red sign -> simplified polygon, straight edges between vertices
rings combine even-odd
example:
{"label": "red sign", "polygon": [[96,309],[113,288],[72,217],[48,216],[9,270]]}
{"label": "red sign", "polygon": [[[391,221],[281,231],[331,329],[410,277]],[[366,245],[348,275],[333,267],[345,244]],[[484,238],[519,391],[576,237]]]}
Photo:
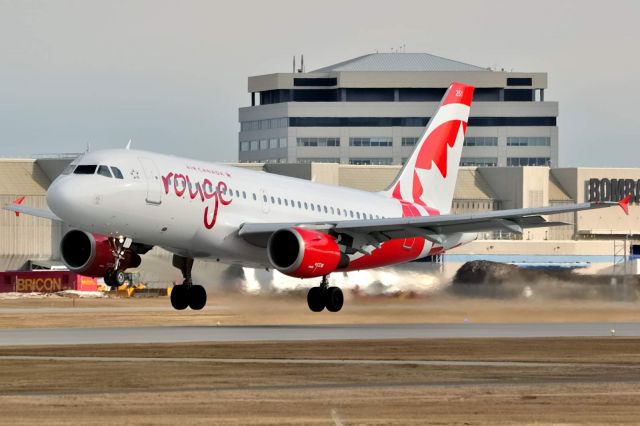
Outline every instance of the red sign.
{"label": "red sign", "polygon": [[28,293],[32,292],[47,293],[57,292],[66,290],[97,291],[97,281],[95,278],[87,277],[68,271],[9,271],[0,274],[0,292],[17,292]]}

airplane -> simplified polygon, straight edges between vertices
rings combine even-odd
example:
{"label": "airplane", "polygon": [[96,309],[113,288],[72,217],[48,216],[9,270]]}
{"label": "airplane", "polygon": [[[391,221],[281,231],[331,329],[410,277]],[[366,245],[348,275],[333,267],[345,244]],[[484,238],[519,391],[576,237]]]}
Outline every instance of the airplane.
{"label": "airplane", "polygon": [[[344,302],[342,289],[329,285],[329,274],[394,265],[435,255],[475,240],[478,232],[499,229],[522,234],[524,228],[544,227],[567,224],[547,221],[545,215],[609,207],[616,202],[594,202],[547,207],[504,210],[460,215],[450,214],[453,196],[474,88],[463,83],[452,83],[409,158],[387,190],[376,193],[318,183],[235,167],[126,148],[89,152],[76,159],[51,184],[46,194],[49,210],[25,206],[23,197],[4,209],[63,222],[72,228],[61,239],[60,249],[62,260],[71,271],[94,277],[102,277],[109,286],[118,286],[124,282],[124,269],[140,266],[142,256],[156,245],[173,253],[172,264],[182,272],[183,283],[173,287],[170,297],[172,308],[200,310],[206,305],[207,295],[204,287],[193,282],[191,272],[195,259],[277,270],[286,275],[304,279],[320,279],[320,284],[310,288],[306,297],[310,311],[340,311]],[[617,203],[627,211],[630,196]]]}

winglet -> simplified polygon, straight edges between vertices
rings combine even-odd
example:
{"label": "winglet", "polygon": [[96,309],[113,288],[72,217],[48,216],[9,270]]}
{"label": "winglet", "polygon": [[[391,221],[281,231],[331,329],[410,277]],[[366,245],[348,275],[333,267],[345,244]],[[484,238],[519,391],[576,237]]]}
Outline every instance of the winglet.
{"label": "winglet", "polygon": [[[13,204],[20,205],[23,203],[26,197],[27,196],[23,196],[15,200]],[[16,211],[15,213],[16,217],[19,217],[20,214],[21,213]]]}
{"label": "winglet", "polygon": [[619,200],[618,205],[622,208],[626,215],[629,215],[629,204],[634,195],[630,194],[628,195],[620,201]]}

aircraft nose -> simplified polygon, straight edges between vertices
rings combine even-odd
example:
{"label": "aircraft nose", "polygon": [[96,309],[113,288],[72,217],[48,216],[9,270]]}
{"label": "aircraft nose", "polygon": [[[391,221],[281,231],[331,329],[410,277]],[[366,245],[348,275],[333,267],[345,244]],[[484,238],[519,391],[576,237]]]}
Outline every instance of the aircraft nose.
{"label": "aircraft nose", "polygon": [[65,221],[68,221],[69,214],[76,209],[78,202],[78,197],[77,188],[69,177],[65,176],[54,181],[47,190],[47,196],[46,194],[47,203],[52,212]]}

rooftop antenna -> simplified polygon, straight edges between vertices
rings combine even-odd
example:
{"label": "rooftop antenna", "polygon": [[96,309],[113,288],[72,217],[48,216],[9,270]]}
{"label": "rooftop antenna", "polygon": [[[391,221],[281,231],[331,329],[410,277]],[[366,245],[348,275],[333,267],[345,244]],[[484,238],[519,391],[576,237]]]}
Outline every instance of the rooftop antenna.
{"label": "rooftop antenna", "polygon": [[293,68],[292,72],[295,73],[296,71],[296,58],[294,54],[293,57]]}
{"label": "rooftop antenna", "polygon": [[90,151],[91,149],[90,144],[88,141],[86,144],[86,149],[85,153],[91,152]]}
{"label": "rooftop antenna", "polygon": [[302,53],[301,56],[301,63],[300,68],[296,71],[299,73],[303,73],[304,71],[304,58]]}
{"label": "rooftop antenna", "polygon": [[125,149],[128,150],[130,150],[130,148],[132,141],[130,138],[127,144]]}

